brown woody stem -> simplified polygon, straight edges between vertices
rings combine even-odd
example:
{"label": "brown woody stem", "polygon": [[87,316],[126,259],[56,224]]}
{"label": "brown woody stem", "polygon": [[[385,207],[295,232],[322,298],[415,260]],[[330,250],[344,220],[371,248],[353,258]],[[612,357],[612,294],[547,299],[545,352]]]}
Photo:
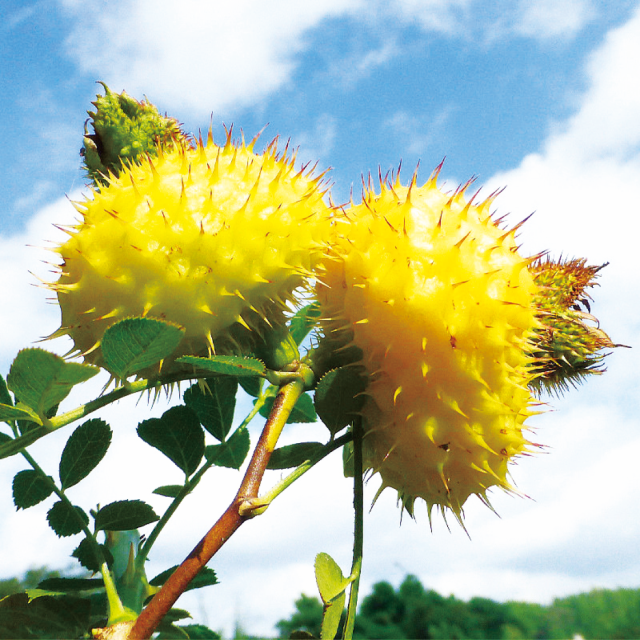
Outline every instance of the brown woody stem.
{"label": "brown woody stem", "polygon": [[269,460],[284,426],[296,402],[306,387],[301,377],[289,382],[281,387],[275,399],[271,413],[264,427],[240,487],[233,501],[215,524],[170,577],[141,613],[129,634],[128,640],[145,640],[151,637],[156,628],[192,580],[240,526],[259,512],[257,501],[260,485]]}

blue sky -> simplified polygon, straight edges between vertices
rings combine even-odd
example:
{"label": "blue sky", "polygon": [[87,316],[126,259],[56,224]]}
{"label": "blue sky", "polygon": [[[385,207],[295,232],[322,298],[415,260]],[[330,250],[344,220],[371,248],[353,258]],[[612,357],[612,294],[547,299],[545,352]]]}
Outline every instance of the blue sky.
{"label": "blue sky", "polygon": [[[514,224],[536,210],[521,232],[524,252],[586,257],[593,263],[610,262],[595,292],[595,313],[615,341],[637,347],[640,330],[638,319],[637,219],[640,207],[640,3],[632,1],[560,0],[377,0],[273,1],[43,0],[36,2],[5,2],[0,30],[0,139],[0,272],[5,302],[0,309],[0,370],[5,375],[17,350],[56,329],[59,317],[32,273],[47,278],[41,247],[59,238],[52,224],[68,222],[85,183],[79,156],[83,126],[102,79],[114,90],[149,99],[194,132],[210,125],[220,138],[223,122],[242,129],[250,138],[268,122],[264,143],[277,134],[300,147],[299,159],[331,168],[334,202],[359,196],[360,175],[396,168],[401,159],[406,180],[419,162],[422,180],[446,156],[441,182],[450,189],[474,175],[487,192],[506,186],[495,207]],[[640,586],[637,452],[640,448],[635,350],[617,350],[609,359],[609,372],[559,400],[549,399],[554,410],[532,421],[538,440],[550,446],[546,454],[522,460],[513,473],[517,485],[531,500],[493,494],[500,519],[479,504],[468,504],[467,526],[473,540],[437,521],[431,534],[424,511],[401,526],[392,493],[383,496],[366,519],[365,588],[381,578],[398,583],[407,572],[416,573],[427,586],[465,598],[475,595],[541,601],[595,587]],[[312,558],[320,551],[330,552],[346,568],[350,561],[350,492],[337,459],[315,470],[261,519],[245,527],[213,563],[224,583],[184,603],[213,627],[231,629],[236,617],[253,633],[269,633],[274,622],[289,613],[299,592],[314,593]],[[24,464],[13,458],[0,464],[0,578],[44,562],[65,566],[74,540],[57,540],[44,526],[45,507],[14,514],[7,483]],[[144,500],[156,484],[134,468],[139,451],[133,430],[147,407],[129,404],[105,413],[119,434],[117,454],[132,465],[132,475],[113,478],[96,469],[101,502],[121,498],[134,480]],[[211,515],[196,500],[185,506],[190,526],[172,532],[153,560],[158,571],[184,557],[234,490],[235,476],[230,473],[223,490],[213,480]],[[323,438],[322,427],[284,434],[289,440]],[[64,445],[65,433],[38,450],[43,459]],[[78,503],[90,506],[94,496],[78,487]],[[62,354],[68,347],[60,341],[47,347]],[[378,485],[374,479],[367,488],[372,497]]]}

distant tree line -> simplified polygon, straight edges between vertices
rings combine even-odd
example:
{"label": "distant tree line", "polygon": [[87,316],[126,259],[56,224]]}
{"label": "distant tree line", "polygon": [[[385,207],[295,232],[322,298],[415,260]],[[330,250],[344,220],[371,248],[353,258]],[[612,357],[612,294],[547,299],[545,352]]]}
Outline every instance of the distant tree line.
{"label": "distant tree line", "polygon": [[[389,582],[380,582],[374,585],[371,593],[363,599],[356,620],[354,638],[383,640],[454,639],[528,640],[537,639],[570,639],[579,635],[586,640],[621,639],[640,639],[640,589],[596,590],[555,600],[548,606],[523,602],[500,603],[486,598],[475,597],[466,602],[451,596],[445,597],[432,590],[427,590],[416,577],[409,575],[396,590]],[[316,598],[303,595],[295,602],[296,612],[287,620],[282,620],[276,624],[281,638],[311,637],[297,631],[304,631],[319,639],[322,615],[322,603]]]}

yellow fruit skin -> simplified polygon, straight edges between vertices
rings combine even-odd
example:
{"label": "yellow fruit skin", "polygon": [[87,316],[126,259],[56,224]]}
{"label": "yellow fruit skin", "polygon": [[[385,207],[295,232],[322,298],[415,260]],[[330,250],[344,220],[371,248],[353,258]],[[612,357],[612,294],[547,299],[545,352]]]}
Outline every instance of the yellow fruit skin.
{"label": "yellow fruit skin", "polygon": [[50,286],[57,292],[62,314],[61,329],[54,335],[69,334],[87,363],[102,364],[99,346],[104,331],[115,321],[132,316],[151,316],[177,323],[186,329],[185,339],[173,358],[186,354],[204,355],[214,350],[235,352],[253,348],[252,339],[268,330],[270,325],[284,322],[284,312],[320,257],[330,211],[323,199],[321,176],[313,178],[307,172],[294,170],[294,159],[278,154],[274,140],[260,156],[252,151],[253,144],[234,144],[229,133],[225,146],[199,142],[195,147],[177,140],[170,150],[158,149],[158,158],[132,165],[85,201],[76,205],[84,220],[70,231],[70,239],[57,249],[63,260],[59,281]]}
{"label": "yellow fruit skin", "polygon": [[463,187],[451,196],[437,189],[436,172],[423,187],[382,183],[380,196],[368,188],[360,205],[351,205],[336,226],[333,260],[327,261],[316,292],[323,312],[326,339],[337,344],[353,344],[360,348],[370,381],[363,411],[365,433],[364,454],[366,467],[380,474],[383,486],[396,489],[405,508],[412,514],[415,498],[425,499],[430,513],[435,504],[444,512],[448,507],[461,521],[463,504],[472,493],[488,503],[486,490],[493,485],[512,490],[507,478],[509,460],[530,448],[522,431],[532,403],[528,385],[529,338],[537,322],[532,302],[536,289],[525,260],[518,254],[513,233],[499,228],[490,216],[491,197],[477,206],[465,201]]}

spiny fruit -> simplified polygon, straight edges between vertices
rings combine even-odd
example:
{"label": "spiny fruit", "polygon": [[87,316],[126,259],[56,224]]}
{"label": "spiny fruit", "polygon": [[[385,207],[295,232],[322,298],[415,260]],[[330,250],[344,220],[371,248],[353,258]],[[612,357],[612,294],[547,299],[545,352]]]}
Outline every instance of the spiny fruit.
{"label": "spiny fruit", "polygon": [[59,280],[50,286],[56,291],[62,314],[61,327],[53,336],[69,334],[77,350],[88,363],[103,365],[99,344],[106,329],[117,320],[133,316],[150,316],[173,322],[185,328],[185,338],[171,360],[164,363],[162,371],[167,373],[174,358],[184,354],[239,353],[253,350],[270,328],[285,324],[285,312],[321,256],[324,235],[329,225],[330,209],[325,203],[322,176],[312,177],[312,170],[294,168],[295,158],[278,152],[276,139],[260,155],[253,152],[254,139],[249,145],[233,142],[229,131],[224,146],[199,141],[194,147],[177,137],[170,149],[157,148],[158,157],[127,166],[119,175],[107,175],[107,184],[75,207],[82,215],[82,222],[67,231],[71,237],[56,250],[62,258]]}
{"label": "spiny fruit", "polygon": [[586,259],[556,260],[539,258],[529,268],[538,286],[535,303],[543,326],[537,329],[534,340],[537,368],[540,374],[532,380],[533,387],[539,394],[544,390],[559,394],[589,375],[603,372],[602,362],[606,354],[602,353],[601,349],[618,347],[600,327],[597,319],[591,314],[590,297],[586,290],[594,286],[597,275],[604,266],[586,266]]}
{"label": "spiny fruit", "polygon": [[324,321],[324,339],[329,345],[360,350],[369,381],[363,410],[365,467],[380,474],[383,486],[396,489],[403,506],[412,515],[416,498],[425,499],[430,517],[434,504],[444,513],[449,508],[461,523],[463,504],[472,493],[488,504],[487,489],[493,486],[514,490],[508,480],[508,462],[532,449],[523,432],[526,418],[534,413],[530,389],[531,336],[538,323],[533,302],[538,290],[527,267],[531,261],[519,256],[514,237],[517,228],[505,231],[492,219],[490,209],[495,194],[475,206],[463,196],[469,183],[448,196],[435,185],[439,167],[424,186],[417,187],[415,175],[409,186],[381,180],[379,196],[369,182],[360,205],[351,205],[337,222],[332,259],[327,261],[316,290]]}

